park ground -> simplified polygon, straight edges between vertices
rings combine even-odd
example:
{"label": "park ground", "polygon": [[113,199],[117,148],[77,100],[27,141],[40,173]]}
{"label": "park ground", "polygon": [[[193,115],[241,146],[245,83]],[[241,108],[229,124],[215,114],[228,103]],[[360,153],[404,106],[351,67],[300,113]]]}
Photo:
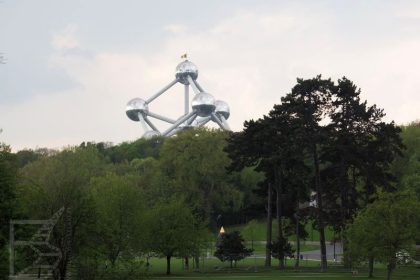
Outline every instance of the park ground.
{"label": "park ground", "polygon": [[[339,261],[342,253],[340,243],[337,243],[337,262],[332,261],[332,254],[330,254],[330,259],[328,271],[321,274],[319,263],[319,232],[309,223],[305,226],[308,233],[308,237],[306,241],[301,241],[301,252],[304,257],[300,262],[300,268],[294,269],[295,259],[286,259],[286,269],[282,270],[278,269],[278,261],[272,258],[272,267],[268,269],[264,267],[265,255],[265,242],[263,241],[266,236],[266,226],[264,221],[261,221],[256,224],[252,234],[254,239],[252,242],[247,237],[246,244],[248,248],[253,247],[254,251],[253,255],[237,263],[236,268],[230,269],[227,262],[223,263],[213,256],[211,249],[207,254],[200,259],[200,269],[196,270],[192,269],[194,260],[190,259],[190,268],[186,269],[182,259],[178,258],[173,258],[171,262],[171,267],[172,275],[169,276],[165,275],[166,264],[165,259],[151,258],[149,272],[152,279],[162,279],[166,278],[181,279],[188,279],[225,280],[250,279],[248,280],[260,279],[269,280],[273,279],[290,280],[322,279],[337,280],[368,278],[368,271],[366,265],[361,265],[352,269],[344,269]],[[420,266],[411,265],[413,266],[400,266],[394,273],[392,279],[397,280],[409,279],[416,280],[420,280]],[[374,279],[386,279],[386,267],[382,264],[376,264],[374,271]],[[326,229],[327,247],[332,247],[332,242],[334,234],[331,228]],[[246,235],[245,225],[227,227],[228,231],[238,230],[244,235]],[[295,236],[290,236],[289,239],[294,243]]]}
{"label": "park ground", "polygon": [[[200,270],[194,270],[190,267],[187,271],[184,267],[181,259],[172,259],[172,275],[168,276],[164,274],[166,264],[164,259],[153,258],[150,262],[151,264],[149,272],[152,279],[194,279],[219,280],[230,279],[234,280],[239,279],[260,279],[269,280],[274,279],[289,280],[304,280],[308,279],[317,280],[325,279],[332,280],[338,279],[343,280],[357,279],[364,278],[368,279],[368,272],[366,266],[362,266],[352,269],[345,269],[339,264],[329,263],[328,271],[321,274],[318,261],[303,261],[299,269],[293,268],[294,260],[288,260],[286,269],[280,271],[277,267],[278,261],[273,259],[272,267],[268,269],[264,267],[264,259],[259,259],[250,257],[242,261],[238,262],[236,268],[230,269],[228,263],[223,263],[216,259],[211,258],[209,259],[204,258],[200,260]],[[397,280],[420,280],[420,266],[399,266],[393,275],[392,279]],[[382,264],[376,264],[374,271],[374,279],[386,279],[386,269]]]}

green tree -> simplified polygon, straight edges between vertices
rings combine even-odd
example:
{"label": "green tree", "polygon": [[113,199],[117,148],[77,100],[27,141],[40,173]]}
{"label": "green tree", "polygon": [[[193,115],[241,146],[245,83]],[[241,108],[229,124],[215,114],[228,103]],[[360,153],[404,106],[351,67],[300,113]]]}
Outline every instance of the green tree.
{"label": "green tree", "polygon": [[144,220],[145,204],[143,196],[140,190],[136,185],[137,179],[135,175],[127,174],[119,176],[113,172],[109,172],[103,176],[92,178],[91,183],[92,196],[95,206],[96,220],[95,224],[96,228],[95,233],[96,241],[101,252],[110,263],[112,267],[120,257],[131,257],[138,256],[142,250],[146,245],[142,244],[144,233],[147,229],[144,224]]}
{"label": "green tree", "polygon": [[223,262],[228,260],[230,263],[230,267],[233,268],[233,260],[236,266],[236,261],[244,259],[246,257],[252,255],[253,249],[246,248],[244,244],[244,240],[238,231],[233,231],[235,232],[221,234],[219,237],[220,239],[216,246],[216,250],[214,254],[217,258]]}
{"label": "green tree", "polygon": [[414,192],[420,200],[420,197],[420,127],[420,121],[415,121],[407,125],[401,127],[401,137],[406,148],[401,156],[394,161],[392,168],[393,174],[396,176],[399,189],[410,190]]}
{"label": "green tree", "polygon": [[349,240],[349,253],[352,259],[357,260],[366,260],[372,257],[381,262],[386,263],[387,267],[387,280],[391,279],[391,275],[397,264],[397,254],[403,250],[411,250],[415,244],[415,239],[420,235],[420,219],[419,215],[420,211],[420,204],[417,199],[409,193],[383,193],[373,203],[369,205],[358,214],[351,225],[349,225],[346,233]]}
{"label": "green tree", "polygon": [[298,124],[295,134],[300,135],[299,145],[308,152],[313,172],[314,189],[316,193],[316,212],[317,224],[320,235],[321,263],[321,270],[325,271],[327,266],[325,236],[325,217],[323,200],[325,193],[323,182],[321,180],[321,161],[323,150],[323,144],[327,136],[327,131],[322,122],[326,120],[329,108],[331,107],[331,91],[333,87],[333,82],[329,79],[322,79],[320,75],[312,79],[302,80],[304,79],[297,79],[297,83],[292,89],[291,93],[282,98],[282,105]]}
{"label": "green tree", "polygon": [[201,223],[197,217],[185,203],[182,199],[174,197],[167,200],[162,201],[156,204],[151,210],[147,212],[146,218],[147,232],[148,236],[144,238],[148,241],[150,251],[157,253],[166,258],[167,265],[166,268],[166,274],[171,274],[171,258],[175,256],[182,257],[192,255],[196,255],[206,234],[203,223]]}
{"label": "green tree", "polygon": [[81,249],[90,246],[90,232],[93,228],[95,216],[94,204],[89,189],[90,178],[101,176],[105,171],[106,163],[95,147],[88,148],[68,148],[57,154],[45,157],[30,163],[20,170],[20,178],[18,188],[18,194],[22,215],[32,219],[49,219],[53,213],[62,207],[70,211],[71,226],[62,220],[56,225],[51,239],[52,243],[62,251],[63,255],[59,268],[58,279],[64,279],[71,255],[67,248],[69,243],[76,259]]}
{"label": "green tree", "polygon": [[[244,131],[231,136],[227,150],[232,160],[231,169],[238,170],[247,166],[256,166],[256,170],[265,172],[267,191],[267,232],[266,265],[270,265],[271,255],[269,246],[271,242],[271,187],[272,185],[276,195],[276,210],[278,239],[282,240],[284,238],[283,227],[283,216],[292,215],[290,209],[295,209],[295,201],[304,198],[303,193],[307,191],[307,186],[303,182],[306,177],[304,173],[303,155],[300,143],[300,139],[294,132],[296,123],[282,105],[275,105],[268,115],[256,121],[246,121]],[[279,263],[279,267],[284,267],[284,259],[280,254]]]}
{"label": "green tree", "polygon": [[16,188],[17,170],[15,156],[11,152],[10,147],[0,142],[0,279],[6,279],[8,274],[7,257],[7,251],[6,247],[9,233],[9,221],[13,216],[16,205]]}
{"label": "green tree", "polygon": [[214,214],[220,210],[237,209],[242,205],[242,195],[238,188],[231,183],[231,178],[227,173],[226,168],[230,163],[228,156],[223,150],[226,144],[227,133],[219,130],[210,130],[203,128],[185,131],[172,138],[166,139],[162,146],[160,156],[160,161],[163,174],[168,178],[171,192],[184,197],[193,210],[210,223],[214,227]]}
{"label": "green tree", "polygon": [[[332,89],[332,100],[329,112],[330,122],[326,127],[328,135],[324,145],[323,161],[327,163],[322,173],[327,191],[327,207],[334,210],[329,213],[335,212],[337,213],[328,219],[335,229],[343,233],[346,225],[352,218],[357,209],[364,206],[372,201],[372,197],[378,189],[389,190],[392,179],[390,175],[390,166],[395,157],[401,153],[402,144],[399,135],[399,129],[392,123],[385,123],[381,120],[385,115],[383,111],[375,106],[368,106],[366,101],[362,102],[360,98],[361,92],[352,81],[343,76]],[[346,236],[342,234],[343,251],[347,251]]]}
{"label": "green tree", "polygon": [[281,259],[287,257],[291,257],[294,251],[292,248],[292,245],[288,241],[287,239],[283,237],[282,239],[278,239],[270,245],[271,253],[274,258]]}

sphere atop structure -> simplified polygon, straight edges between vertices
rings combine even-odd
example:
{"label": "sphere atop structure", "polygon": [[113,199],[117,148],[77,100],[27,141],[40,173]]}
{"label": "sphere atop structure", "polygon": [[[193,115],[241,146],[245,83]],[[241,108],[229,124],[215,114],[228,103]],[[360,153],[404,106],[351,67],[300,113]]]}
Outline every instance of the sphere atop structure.
{"label": "sphere atop structure", "polygon": [[139,121],[139,113],[146,114],[147,114],[148,110],[148,106],[147,104],[143,99],[139,98],[134,98],[127,103],[126,110],[127,117],[134,121]]}
{"label": "sphere atop structure", "polygon": [[212,112],[213,113],[216,107],[215,104],[215,100],[213,96],[205,92],[201,92],[195,96],[192,101],[192,106],[193,110],[195,110],[198,116],[203,117],[209,116]]}
{"label": "sphere atop structure", "polygon": [[175,75],[179,82],[185,85],[189,85],[187,78],[188,74],[193,80],[196,80],[198,76],[198,70],[195,64],[194,64],[188,60],[185,60],[177,65],[175,73]]}
{"label": "sphere atop structure", "polygon": [[227,120],[229,118],[230,114],[230,109],[227,103],[223,101],[219,100],[215,101],[215,103],[216,108],[215,111],[216,113],[221,115]]}
{"label": "sphere atop structure", "polygon": [[158,132],[153,130],[148,130],[150,131],[146,131],[143,135],[142,137],[146,139],[149,139],[160,136],[162,135]]}

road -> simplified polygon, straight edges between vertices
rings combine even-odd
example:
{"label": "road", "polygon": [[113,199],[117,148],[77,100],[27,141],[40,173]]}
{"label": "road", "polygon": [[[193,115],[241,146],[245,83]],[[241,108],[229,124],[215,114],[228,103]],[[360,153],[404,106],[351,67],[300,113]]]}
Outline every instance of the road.
{"label": "road", "polygon": [[[311,260],[320,260],[321,258],[321,254],[320,249],[316,250],[301,252],[301,256],[302,254],[305,261],[306,259]],[[334,259],[334,244],[330,244],[329,241],[326,245],[326,249],[327,259],[329,261],[333,261]],[[335,243],[335,259],[337,262],[341,261],[342,255],[343,252],[341,243]]]}

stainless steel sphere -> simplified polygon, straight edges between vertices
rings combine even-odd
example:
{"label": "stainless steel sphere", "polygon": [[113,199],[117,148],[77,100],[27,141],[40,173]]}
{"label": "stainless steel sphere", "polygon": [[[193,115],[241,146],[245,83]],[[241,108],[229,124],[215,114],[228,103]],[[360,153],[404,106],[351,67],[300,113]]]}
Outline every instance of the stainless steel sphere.
{"label": "stainless steel sphere", "polygon": [[162,135],[158,132],[153,130],[148,130],[150,131],[146,131],[143,135],[142,137],[146,139],[149,139],[160,136]]}
{"label": "stainless steel sphere", "polygon": [[185,85],[188,85],[189,83],[187,79],[188,74],[193,80],[196,80],[198,76],[198,70],[195,64],[187,60],[186,60],[178,64],[176,68],[175,75],[179,82],[180,82]]}
{"label": "stainless steel sphere", "polygon": [[127,117],[134,121],[139,121],[139,113],[146,114],[147,114],[148,110],[148,106],[147,104],[143,99],[139,98],[134,98],[127,103],[126,110]]}
{"label": "stainless steel sphere", "polygon": [[216,113],[221,115],[227,120],[229,118],[230,114],[230,109],[227,103],[223,101],[219,100],[215,101],[215,103],[216,108],[215,111]]}
{"label": "stainless steel sphere", "polygon": [[203,117],[209,116],[212,112],[213,113],[216,107],[215,104],[215,100],[213,96],[205,92],[201,92],[194,97],[192,101],[192,106],[193,110],[195,110],[198,116]]}

